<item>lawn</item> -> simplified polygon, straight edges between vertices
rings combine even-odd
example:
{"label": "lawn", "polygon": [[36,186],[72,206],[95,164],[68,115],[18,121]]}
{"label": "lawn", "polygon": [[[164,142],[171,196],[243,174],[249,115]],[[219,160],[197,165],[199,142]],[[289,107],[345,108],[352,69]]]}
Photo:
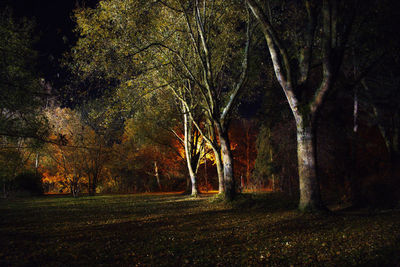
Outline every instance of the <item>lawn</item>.
{"label": "lawn", "polygon": [[183,195],[166,194],[164,195],[118,195],[72,198],[68,196],[49,196],[37,198],[0,200],[0,266],[74,266],[78,265],[89,266],[95,265],[132,266],[247,266],[251,265],[272,266],[309,265],[337,266],[352,265],[391,266],[400,264],[400,211],[335,213],[320,215],[300,214],[295,209],[295,203],[278,194],[247,195],[230,205],[216,201],[209,195],[194,199]]}

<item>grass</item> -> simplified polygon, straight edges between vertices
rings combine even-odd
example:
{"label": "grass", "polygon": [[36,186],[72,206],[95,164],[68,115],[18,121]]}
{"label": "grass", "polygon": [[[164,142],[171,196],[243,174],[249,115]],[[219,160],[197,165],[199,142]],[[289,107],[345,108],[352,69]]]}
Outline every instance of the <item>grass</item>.
{"label": "grass", "polygon": [[0,266],[91,266],[95,265],[132,266],[285,266],[298,265],[333,266],[361,265],[380,266],[395,266],[400,264],[400,212],[394,211],[373,214],[355,213],[335,213],[327,215],[300,214],[295,210],[296,204],[281,195],[271,194],[247,195],[228,205],[208,195],[195,199],[180,195],[158,195],[120,195],[73,198],[66,196],[50,196],[38,198],[5,200],[0,200]]}

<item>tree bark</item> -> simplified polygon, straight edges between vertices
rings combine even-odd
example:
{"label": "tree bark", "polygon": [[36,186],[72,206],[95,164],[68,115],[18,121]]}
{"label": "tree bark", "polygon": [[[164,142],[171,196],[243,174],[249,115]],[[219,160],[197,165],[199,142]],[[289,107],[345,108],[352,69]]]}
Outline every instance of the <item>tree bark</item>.
{"label": "tree bark", "polygon": [[308,211],[323,210],[325,209],[322,203],[316,168],[316,147],[315,130],[312,122],[301,118],[297,124],[297,142],[298,164],[298,168],[300,192],[300,198],[299,209],[302,211]]}
{"label": "tree bark", "polygon": [[233,200],[236,195],[235,181],[234,179],[233,158],[231,150],[227,131],[221,125],[217,123],[217,126],[220,143],[221,149],[222,158],[223,172],[223,179],[224,190],[223,194],[225,199],[229,201]]}
{"label": "tree bark", "polygon": [[158,170],[157,161],[154,161],[155,175],[158,187],[159,187],[160,192],[162,192],[162,187],[160,181],[159,173]]}
{"label": "tree bark", "polygon": [[90,196],[94,196],[96,192],[97,182],[97,175],[93,174],[91,179],[89,174],[89,194]]}
{"label": "tree bark", "polygon": [[189,118],[187,113],[188,111],[185,107],[183,103],[182,105],[184,113],[184,147],[188,170],[192,186],[191,196],[195,196],[194,197],[198,196],[197,179],[196,175],[198,162],[193,162],[196,160],[191,153],[192,140],[191,129],[191,122]]}
{"label": "tree bark", "polygon": [[224,185],[224,174],[222,162],[221,155],[222,154],[214,149],[213,150],[215,158],[217,172],[218,178],[218,182],[219,186],[218,191],[219,194],[223,194],[225,190]]}
{"label": "tree bark", "polygon": [[191,193],[191,182],[190,175],[189,175],[187,176],[186,177],[186,188],[183,194],[186,195],[192,194]]}
{"label": "tree bark", "polygon": [[189,161],[188,159],[188,166],[189,174],[191,185],[191,196],[196,197],[198,196],[199,192],[199,191],[197,183],[197,168],[198,162],[194,162],[196,161],[192,156]]}

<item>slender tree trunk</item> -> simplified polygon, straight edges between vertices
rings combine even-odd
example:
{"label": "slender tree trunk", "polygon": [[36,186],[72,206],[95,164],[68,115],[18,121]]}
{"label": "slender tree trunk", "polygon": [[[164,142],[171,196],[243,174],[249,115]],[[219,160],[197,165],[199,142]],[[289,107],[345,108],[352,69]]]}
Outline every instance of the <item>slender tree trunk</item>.
{"label": "slender tree trunk", "polygon": [[301,118],[300,120],[297,120],[297,143],[298,165],[300,192],[300,197],[299,210],[304,211],[322,210],[324,209],[321,198],[319,185],[317,177],[316,164],[316,158],[315,129],[313,128],[313,124],[310,120]]}
{"label": "slender tree trunk", "polygon": [[[271,183],[272,183],[271,187],[272,191],[275,191],[275,175],[272,171],[271,176]],[[273,157],[273,150],[271,144],[269,146],[269,157],[271,164],[273,161],[272,162]],[[271,135],[269,131],[269,137],[270,139],[270,135]]]}
{"label": "slender tree trunk", "polygon": [[218,189],[218,194],[223,194],[225,190],[224,183],[224,175],[222,161],[220,152],[213,149],[214,154],[215,158],[216,166],[217,171],[219,188]]}
{"label": "slender tree trunk", "polygon": [[94,196],[96,194],[97,182],[97,177],[98,179],[97,173],[96,176],[95,174],[93,178],[92,189],[92,195]]}
{"label": "slender tree trunk", "polygon": [[236,195],[236,191],[235,184],[233,168],[233,158],[231,150],[230,145],[228,134],[226,130],[218,123],[217,126],[219,137],[221,149],[223,169],[224,179],[224,196],[226,200],[230,201],[234,199]]}
{"label": "slender tree trunk", "polygon": [[38,173],[39,161],[39,153],[36,153],[35,162],[35,174],[37,177]]}
{"label": "slender tree trunk", "polygon": [[94,196],[96,192],[96,185],[97,181],[96,176],[94,173],[93,175],[89,175],[89,196]]}
{"label": "slender tree trunk", "polygon": [[155,176],[157,181],[157,184],[161,193],[162,190],[162,187],[160,181],[159,173],[158,170],[157,161],[154,161]]}
{"label": "slender tree trunk", "polygon": [[194,165],[194,160],[191,153],[191,143],[192,139],[191,130],[191,122],[188,117],[187,111],[184,105],[182,103],[184,114],[184,145],[186,160],[190,178],[192,186],[191,196],[196,196],[198,195],[197,180],[196,174],[197,170],[197,161]]}
{"label": "slender tree trunk", "polygon": [[[218,194],[223,194],[225,190],[224,185],[223,170],[221,152],[219,147],[219,150],[216,146],[212,146],[212,148],[214,155],[217,173],[218,179]],[[209,129],[208,130],[210,135],[210,139],[212,140],[216,140],[215,131],[215,124],[213,123],[209,120],[207,120],[207,124],[209,125]]]}
{"label": "slender tree trunk", "polygon": [[93,196],[93,190],[92,192],[93,184],[93,180],[90,173],[88,175],[88,192],[89,196]]}
{"label": "slender tree trunk", "polygon": [[73,197],[75,198],[76,197],[75,190],[75,186],[74,177],[73,180],[71,182],[71,192]]}
{"label": "slender tree trunk", "polygon": [[205,180],[206,192],[208,192],[208,181],[207,166],[207,159],[205,155],[204,160],[204,164]]}
{"label": "slender tree trunk", "polygon": [[356,88],[354,93],[353,110],[353,129],[351,141],[351,164],[350,168],[351,168],[349,175],[350,198],[351,206],[358,207],[362,205],[362,199],[360,187],[360,182],[358,179],[357,164],[357,155],[358,141],[357,137],[358,129],[358,101],[357,90]]}

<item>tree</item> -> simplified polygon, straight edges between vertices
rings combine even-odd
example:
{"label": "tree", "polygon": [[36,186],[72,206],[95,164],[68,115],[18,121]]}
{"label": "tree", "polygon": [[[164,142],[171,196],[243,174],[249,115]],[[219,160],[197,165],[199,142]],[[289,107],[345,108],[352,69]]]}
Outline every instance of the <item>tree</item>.
{"label": "tree", "polygon": [[[243,44],[244,48],[242,53],[229,53],[229,57],[242,57],[241,65],[237,70],[239,74],[236,79],[228,74],[223,67],[229,60],[220,49],[230,45],[230,39],[221,40],[220,37],[227,37],[227,28],[230,33],[238,33],[237,29],[230,27],[241,21],[231,15],[242,16],[235,5],[215,2],[215,6],[207,6],[206,1],[202,3],[196,1],[191,5],[183,5],[181,2],[179,7],[185,19],[182,25],[186,27],[187,35],[182,37],[189,41],[188,48],[196,62],[195,66],[187,64],[180,54],[172,50],[179,63],[184,71],[179,74],[187,77],[190,82],[186,88],[190,93],[193,89],[198,90],[201,99],[200,104],[208,123],[208,136],[191,115],[193,122],[204,138],[213,149],[217,163],[217,169],[220,173],[223,166],[223,185],[220,185],[220,191],[227,200],[232,200],[236,193],[231,146],[228,133],[232,110],[238,100],[238,96],[242,91],[247,77],[250,40],[249,20],[246,21],[247,28]],[[214,12],[224,19],[233,19],[233,25],[225,25],[221,28],[222,24],[212,15]],[[190,108],[175,89],[175,93],[185,106],[190,115]],[[215,29],[219,31],[220,36],[216,37]],[[214,138],[214,131],[219,138]],[[220,158],[223,162],[220,167]]]}
{"label": "tree", "polygon": [[84,124],[80,115],[75,111],[65,108],[54,108],[46,110],[47,116],[52,128],[52,140],[47,146],[47,154],[53,161],[56,165],[56,170],[53,172],[54,176],[58,176],[60,181],[70,188],[73,195],[77,196],[82,186],[87,186],[89,195],[94,195],[99,181],[102,176],[104,168],[109,156],[109,150],[103,137],[99,135],[90,127]]}
{"label": "tree", "polygon": [[24,170],[26,164],[35,149],[39,147],[39,140],[44,140],[47,134],[46,120],[41,112],[45,96],[36,66],[37,60],[37,53],[33,48],[35,40],[33,29],[34,23],[26,19],[22,19],[18,20],[14,18],[11,9],[7,8],[0,10],[0,121],[0,165],[4,196],[6,195],[7,187],[19,172]]}
{"label": "tree", "polygon": [[[228,129],[231,112],[244,86],[247,75],[247,67],[250,33],[245,37],[243,6],[232,1],[216,1],[212,3],[194,1],[185,2],[179,1],[133,1],[129,2],[113,0],[114,1],[101,1],[96,9],[79,10],[76,14],[81,37],[73,51],[73,55],[78,68],[83,72],[103,71],[107,75],[118,79],[121,87],[131,88],[133,95],[139,97],[151,93],[160,88],[169,88],[185,107],[182,113],[187,113],[197,129],[218,154],[217,159],[223,159],[224,186],[220,186],[228,200],[235,196],[233,173],[233,163],[228,134]],[[192,113],[191,102],[200,107],[208,126],[202,126]],[[227,68],[228,64],[239,65],[234,68]],[[205,133],[204,129],[210,129],[209,134]],[[217,134],[218,138],[207,138],[213,136]]]}
{"label": "tree", "polygon": [[[248,0],[247,2],[253,14],[259,22],[268,47],[277,80],[284,92],[296,122],[298,166],[300,190],[300,198],[299,209],[304,211],[321,210],[325,209],[321,199],[316,166],[316,129],[317,117],[327,95],[331,91],[336,80],[344,57],[346,45],[349,38],[357,7],[357,1],[332,1],[328,0],[318,1],[307,0],[302,2],[286,1],[281,5],[281,10],[277,12],[273,7],[271,1],[267,1],[268,7],[268,13],[264,12],[260,4],[254,0]],[[285,26],[295,28],[289,31]],[[279,19],[284,23],[278,24]]]}
{"label": "tree", "polygon": [[45,98],[39,76],[35,68],[37,59],[37,53],[32,47],[34,42],[33,29],[33,23],[25,19],[18,21],[13,18],[11,10],[7,9],[0,11],[0,49],[1,53],[0,60],[0,135],[10,137],[34,138],[41,139],[46,135],[46,126],[44,117],[39,112]]}

